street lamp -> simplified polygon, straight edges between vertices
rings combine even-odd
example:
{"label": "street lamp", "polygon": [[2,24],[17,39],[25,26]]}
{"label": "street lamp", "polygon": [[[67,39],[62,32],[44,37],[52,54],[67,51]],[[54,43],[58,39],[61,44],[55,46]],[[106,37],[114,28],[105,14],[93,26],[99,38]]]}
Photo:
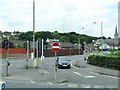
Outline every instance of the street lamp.
{"label": "street lamp", "polygon": [[0,37],[2,40],[2,31],[0,31]]}
{"label": "street lamp", "polygon": [[[80,54],[80,34],[78,34],[78,44],[79,56]],[[83,28],[85,27],[81,28],[81,29],[85,29]]]}
{"label": "street lamp", "polygon": [[[100,22],[101,30],[101,47],[102,45],[101,50],[103,50],[103,37],[102,39],[103,35],[103,22]],[[93,22],[95,24],[98,22]]]}
{"label": "street lamp", "polygon": [[35,49],[35,0],[33,0],[33,62],[35,59],[34,60]]}

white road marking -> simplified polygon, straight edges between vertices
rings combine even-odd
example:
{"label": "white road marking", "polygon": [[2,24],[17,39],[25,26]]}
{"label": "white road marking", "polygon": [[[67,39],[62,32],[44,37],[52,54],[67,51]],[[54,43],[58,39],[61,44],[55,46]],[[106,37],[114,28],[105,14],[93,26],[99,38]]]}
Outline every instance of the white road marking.
{"label": "white road marking", "polygon": [[82,85],[82,88],[90,88],[90,85]]}
{"label": "white road marking", "polygon": [[83,75],[77,72],[72,72],[80,76],[83,76],[85,78],[95,78],[95,76],[85,75]]}
{"label": "white road marking", "polygon": [[106,75],[101,74],[93,72],[89,72],[100,76],[104,76],[117,79],[120,79],[119,77],[112,76]]}
{"label": "white road marking", "polygon": [[36,83],[35,82],[31,80],[30,82],[32,83]]}
{"label": "white road marking", "polygon": [[49,82],[47,82],[48,84],[53,85],[53,83]]}
{"label": "white road marking", "polygon": [[72,72],[80,76],[84,76],[83,75],[77,72]]}
{"label": "white road marking", "polygon": [[104,88],[104,86],[96,85],[95,84],[94,88]]}
{"label": "white road marking", "polygon": [[68,84],[68,87],[78,87],[78,85],[76,84]]}
{"label": "white road marking", "polygon": [[113,76],[105,75],[101,75],[100,73],[100,76],[104,76],[116,79],[120,79],[120,78]]}
{"label": "white road marking", "polygon": [[95,76],[84,76],[84,78],[95,78]]}
{"label": "white road marking", "polygon": [[115,86],[111,87],[113,86],[107,86],[107,88],[119,88],[119,86],[117,87],[113,87]]}

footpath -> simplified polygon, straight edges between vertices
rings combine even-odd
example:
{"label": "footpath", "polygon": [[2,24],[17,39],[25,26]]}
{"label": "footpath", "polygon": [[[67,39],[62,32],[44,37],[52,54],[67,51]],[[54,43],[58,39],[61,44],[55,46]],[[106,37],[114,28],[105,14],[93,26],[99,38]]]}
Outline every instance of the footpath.
{"label": "footpath", "polygon": [[100,74],[108,75],[118,77],[120,77],[120,71],[116,70],[114,70],[106,68],[96,66],[88,64],[87,63],[86,61],[82,60],[80,61],[74,61],[73,64],[75,67],[80,68],[84,68],[91,72],[97,73]]}

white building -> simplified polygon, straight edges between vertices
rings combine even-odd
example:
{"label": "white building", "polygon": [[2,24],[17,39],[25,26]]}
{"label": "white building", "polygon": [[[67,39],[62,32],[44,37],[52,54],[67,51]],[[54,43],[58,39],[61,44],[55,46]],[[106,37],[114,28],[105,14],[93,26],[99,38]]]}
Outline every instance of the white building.
{"label": "white building", "polygon": [[[119,36],[117,27],[116,25],[115,30],[114,38],[108,39],[100,39],[96,40],[95,44],[100,46],[103,45],[107,47],[112,48],[116,48],[117,50],[118,46],[118,40]],[[106,45],[107,45],[108,46],[106,46]]]}

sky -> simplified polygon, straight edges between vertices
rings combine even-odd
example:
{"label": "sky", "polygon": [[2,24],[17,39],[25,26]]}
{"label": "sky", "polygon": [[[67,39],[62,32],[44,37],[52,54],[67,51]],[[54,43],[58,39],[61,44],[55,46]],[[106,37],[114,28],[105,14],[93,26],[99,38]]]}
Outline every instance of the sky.
{"label": "sky", "polygon": [[[81,34],[87,34],[87,35],[100,37],[101,35],[101,21],[103,25],[103,36],[108,37],[114,37],[115,29],[116,25],[118,25],[118,1],[120,0],[35,0],[35,32],[40,31],[48,31],[52,32],[57,31],[61,33],[71,32],[75,32]],[[18,31],[22,32],[33,31],[33,0],[0,0],[0,29],[2,32],[7,31],[13,32],[14,31]],[[92,23],[95,22],[96,22],[96,24]],[[84,26],[84,30],[83,28]]]}

